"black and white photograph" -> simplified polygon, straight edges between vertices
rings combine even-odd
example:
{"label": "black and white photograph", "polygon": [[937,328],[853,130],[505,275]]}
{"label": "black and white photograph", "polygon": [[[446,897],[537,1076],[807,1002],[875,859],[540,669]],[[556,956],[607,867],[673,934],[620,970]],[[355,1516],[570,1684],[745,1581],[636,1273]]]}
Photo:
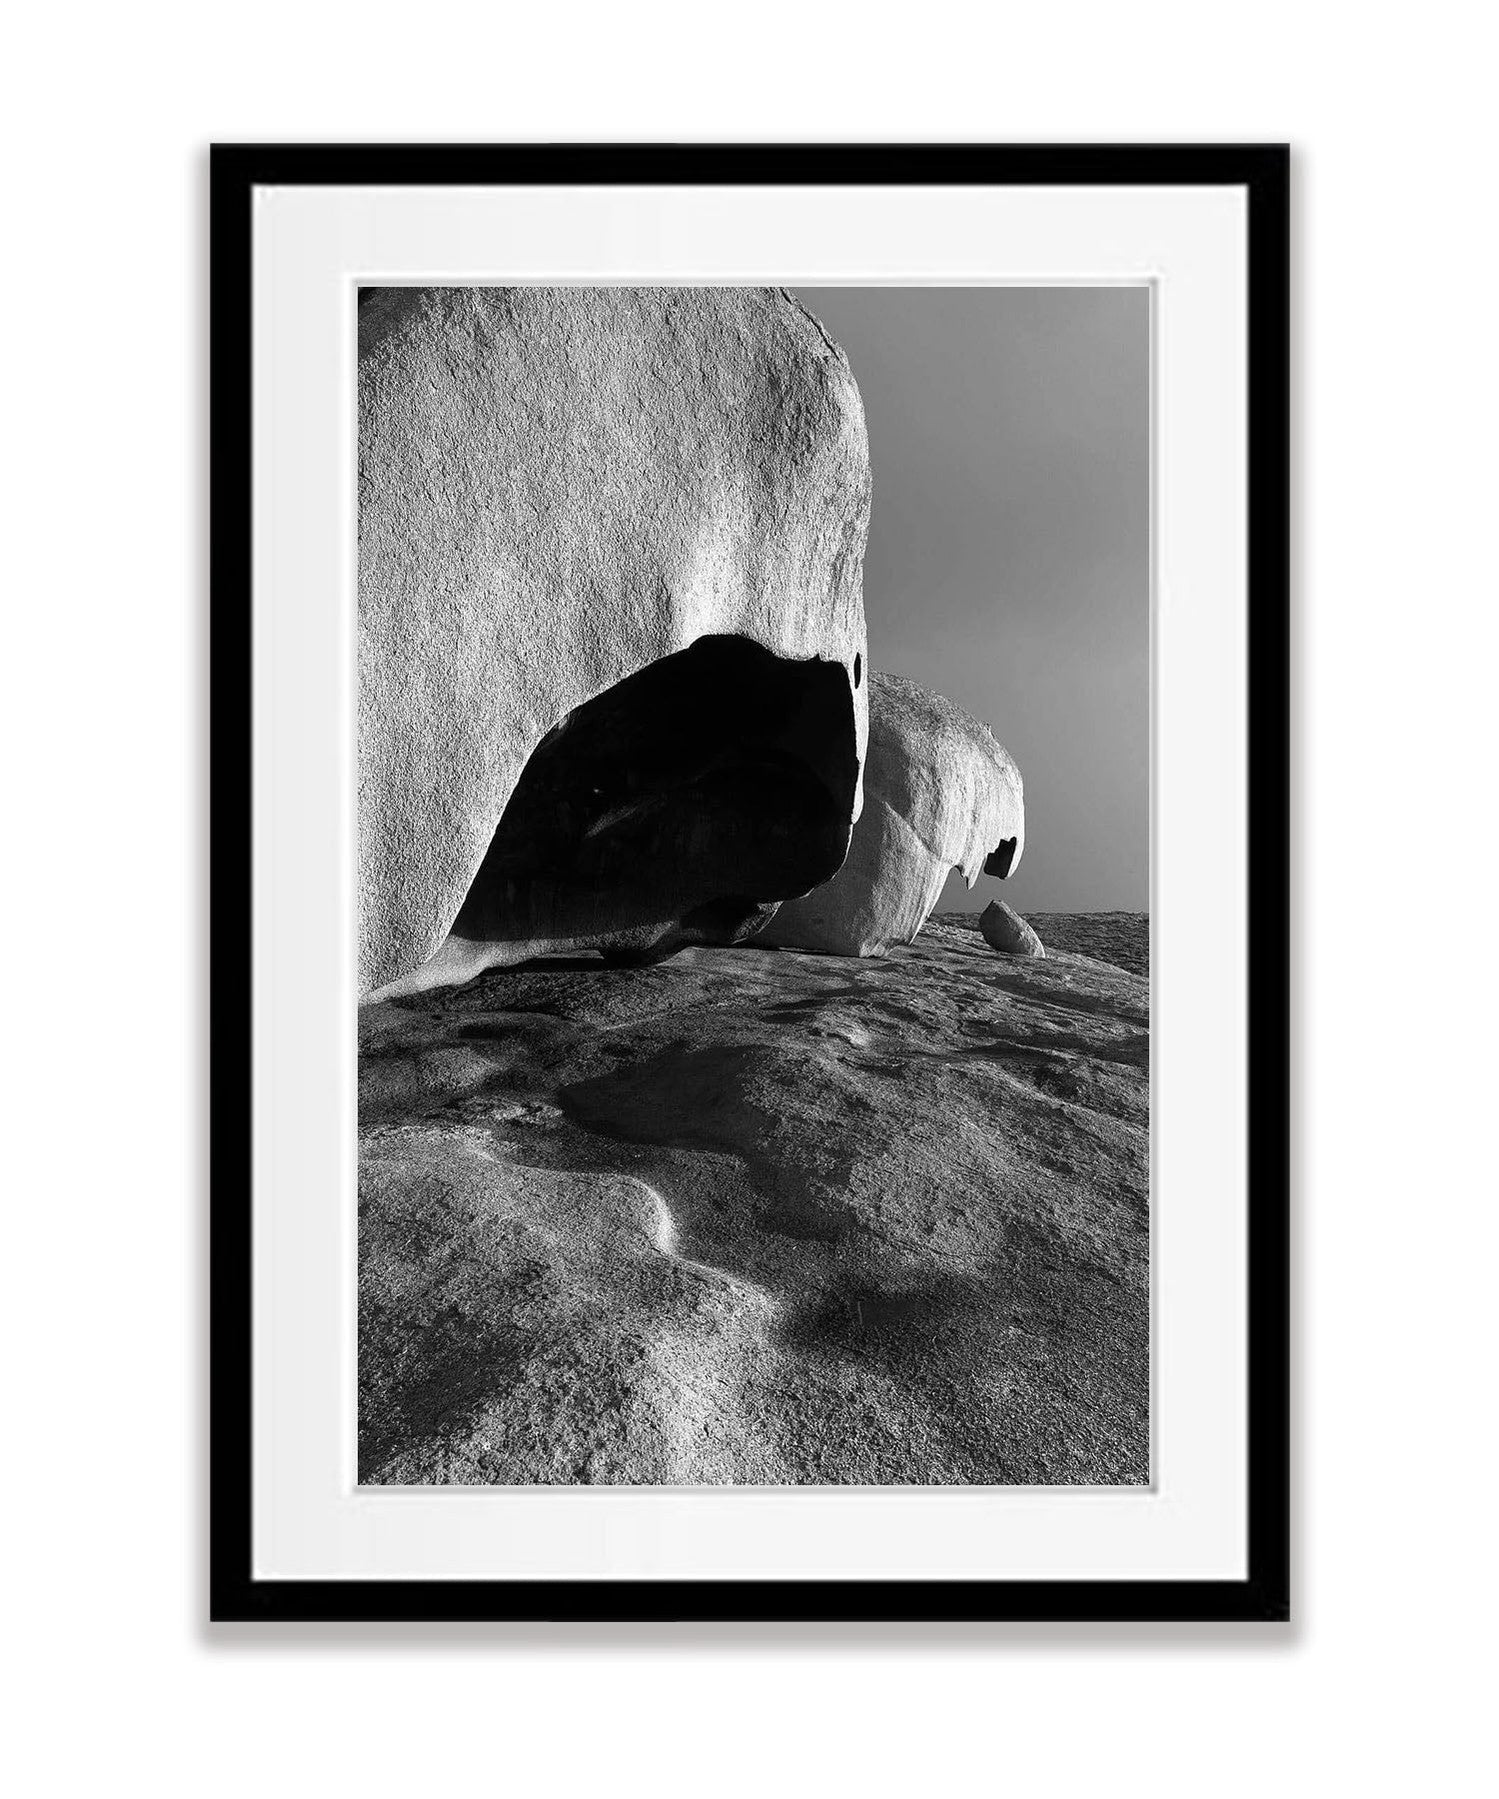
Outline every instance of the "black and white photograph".
{"label": "black and white photograph", "polygon": [[358,291],[358,1480],[362,1486],[1139,1486],[1151,1481],[1151,286],[1141,283],[961,286],[362,286]]}
{"label": "black and white photograph", "polygon": [[356,146],[222,146],[214,155],[215,814],[247,826],[218,840],[212,1358],[213,1617],[300,1620],[1280,1619],[1287,1611],[1285,858],[1287,157],[1278,146]]}
{"label": "black and white photograph", "polygon": [[1480,920],[1494,891],[1496,357],[1492,59],[1470,4],[1385,14],[1272,0],[1240,18],[1179,1],[876,14],[851,7],[160,7],[20,9],[10,29],[6,373],[6,1063],[7,1787],[26,1798],[339,1799],[346,1793],[643,1799],[1464,1799],[1493,1785],[1495,1093],[1499,984]]}

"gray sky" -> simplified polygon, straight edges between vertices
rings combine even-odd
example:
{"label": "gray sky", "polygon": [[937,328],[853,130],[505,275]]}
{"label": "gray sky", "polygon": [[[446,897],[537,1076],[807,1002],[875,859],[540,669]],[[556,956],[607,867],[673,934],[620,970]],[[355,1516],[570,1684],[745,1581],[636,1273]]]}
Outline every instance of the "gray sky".
{"label": "gray sky", "polygon": [[871,662],[942,692],[991,725],[1020,766],[1026,790],[1027,843],[1020,871],[1004,882],[981,875],[971,893],[951,876],[939,906],[974,909],[1002,896],[1019,910],[1146,910],[1149,902],[1149,292],[1143,288],[872,288],[796,290],[849,356],[867,411],[874,501],[863,583]]}

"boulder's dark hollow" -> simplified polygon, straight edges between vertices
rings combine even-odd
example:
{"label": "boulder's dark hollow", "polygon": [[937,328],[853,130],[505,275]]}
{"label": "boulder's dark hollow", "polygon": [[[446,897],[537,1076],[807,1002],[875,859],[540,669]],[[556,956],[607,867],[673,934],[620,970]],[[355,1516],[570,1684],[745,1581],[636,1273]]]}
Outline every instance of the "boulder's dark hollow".
{"label": "boulder's dark hollow", "polygon": [[1001,841],[985,860],[983,872],[1001,879],[1007,878],[1014,860],[1018,839],[1011,837]]}
{"label": "boulder's dark hollow", "polygon": [[805,893],[837,871],[847,850],[858,770],[850,673],[836,662],[782,659],[747,638],[710,635],[640,671],[575,709],[541,741],[524,768],[452,930],[452,938],[537,953],[566,946],[601,949],[618,959],[652,959],[691,942],[733,942],[760,928],[780,900]]}

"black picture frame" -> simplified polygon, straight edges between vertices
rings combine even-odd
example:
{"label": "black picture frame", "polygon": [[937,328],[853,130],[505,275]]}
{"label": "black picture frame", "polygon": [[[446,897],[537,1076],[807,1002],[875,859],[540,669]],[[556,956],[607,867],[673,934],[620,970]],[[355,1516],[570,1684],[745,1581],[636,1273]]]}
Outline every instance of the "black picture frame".
{"label": "black picture frame", "polygon": [[[212,1621],[792,1621],[928,1623],[967,1621],[1285,1621],[1290,1615],[1289,1487],[1289,149],[1283,145],[386,145],[230,144],[211,149],[211,900],[210,1501],[209,1610]],[[1247,1576],[1242,1580],[722,1581],[258,1580],[252,1569],[250,868],[251,664],[251,214],[255,189],[270,186],[504,184],[1148,185],[1241,187],[1247,195],[1249,827],[1256,846],[1249,877],[1248,1055]]]}

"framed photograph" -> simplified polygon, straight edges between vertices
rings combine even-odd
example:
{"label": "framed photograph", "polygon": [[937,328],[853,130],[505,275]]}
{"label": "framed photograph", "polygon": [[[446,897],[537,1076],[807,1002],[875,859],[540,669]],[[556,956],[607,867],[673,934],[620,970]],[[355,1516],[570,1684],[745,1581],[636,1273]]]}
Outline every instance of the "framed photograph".
{"label": "framed photograph", "polygon": [[1288,157],[1284,146],[230,146],[212,157],[213,894],[211,1608],[214,1620],[1284,1620],[1288,1615]]}

